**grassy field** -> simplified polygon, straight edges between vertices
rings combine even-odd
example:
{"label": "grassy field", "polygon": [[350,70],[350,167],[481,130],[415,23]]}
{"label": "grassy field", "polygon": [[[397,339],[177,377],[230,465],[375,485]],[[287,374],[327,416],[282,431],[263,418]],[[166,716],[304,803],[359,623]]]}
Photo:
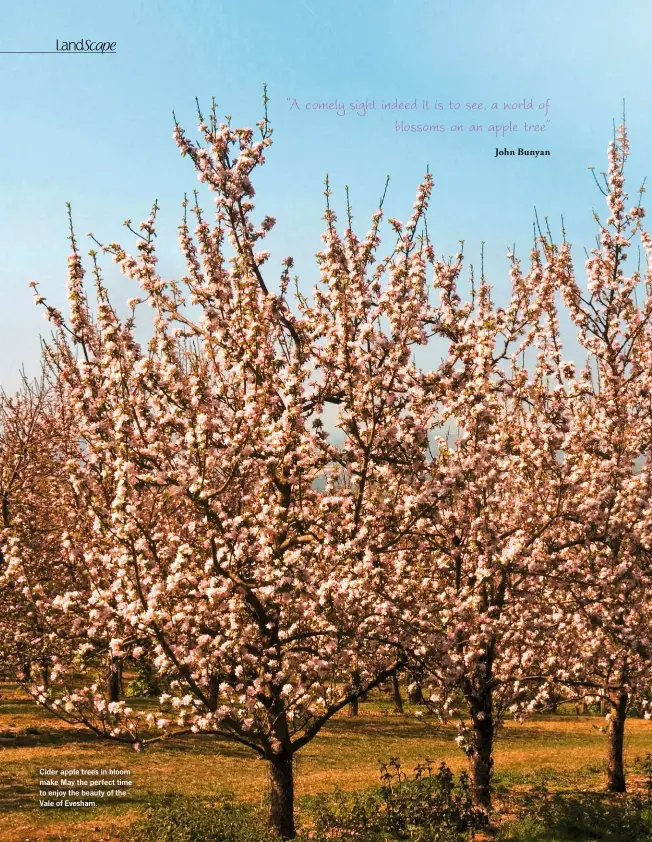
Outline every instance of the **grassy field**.
{"label": "grassy field", "polygon": [[[183,738],[156,746],[139,755],[128,748],[101,740],[85,730],[70,727],[38,709],[16,689],[5,684],[0,701],[0,842],[32,842],[36,840],[94,840],[112,840],[154,797],[167,794],[211,796],[227,791],[244,800],[263,804],[266,791],[266,766],[246,749],[208,737]],[[438,763],[443,760],[456,772],[464,768],[465,758],[455,744],[456,728],[391,713],[391,703],[380,700],[361,706],[359,718],[338,717],[298,755],[296,784],[299,823],[312,795],[343,789],[365,788],[378,784],[379,761],[398,756],[408,772],[426,757]],[[602,717],[562,715],[536,718],[524,724],[507,723],[498,740],[495,760],[497,805],[507,821],[519,798],[539,786],[562,790],[600,790],[604,785],[605,736],[598,728],[604,724]],[[88,810],[61,810],[41,808],[38,803],[39,768],[64,768],[73,766],[127,768],[132,770],[133,792],[128,803],[113,803]],[[635,718],[627,724],[626,757],[630,770],[630,789],[642,786],[642,775],[636,773],[636,758],[652,751],[652,723]]]}

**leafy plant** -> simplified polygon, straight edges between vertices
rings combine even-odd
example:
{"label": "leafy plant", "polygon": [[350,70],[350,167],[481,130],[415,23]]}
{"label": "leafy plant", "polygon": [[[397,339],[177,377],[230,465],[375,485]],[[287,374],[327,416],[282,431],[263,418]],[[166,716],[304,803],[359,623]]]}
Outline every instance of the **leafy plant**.
{"label": "leafy plant", "polygon": [[347,794],[339,792],[319,801],[315,809],[317,840],[354,840],[358,842],[380,842],[386,840],[413,840],[417,842],[457,842],[473,836],[474,830],[486,824],[486,814],[473,806],[468,776],[463,773],[456,782],[451,771],[443,762],[437,769],[429,759],[416,767],[412,779],[407,776],[397,758],[381,764],[381,787],[376,791]]}
{"label": "leafy plant", "polygon": [[547,798],[541,798],[537,804],[529,803],[522,820],[506,828],[497,838],[504,841],[527,842],[555,840],[583,840],[587,842],[648,842],[652,837],[652,814],[648,800],[638,795],[621,796],[616,799],[595,793],[577,793],[571,796],[559,793]]}
{"label": "leafy plant", "polygon": [[648,802],[652,803],[652,753],[647,753],[641,762],[641,770],[645,776],[645,785]]}
{"label": "leafy plant", "polygon": [[155,672],[151,664],[146,660],[138,660],[136,663],[136,675],[129,683],[127,689],[127,695],[135,697],[155,697],[160,696],[164,688],[160,678]]}
{"label": "leafy plant", "polygon": [[382,799],[378,790],[345,793],[339,790],[331,795],[317,797],[314,802],[313,817],[315,824],[315,839],[319,842],[326,840],[337,842],[341,840],[355,840],[355,842],[375,842],[384,828],[381,815]]}
{"label": "leafy plant", "polygon": [[278,837],[266,829],[266,820],[253,809],[229,800],[214,804],[208,804],[200,798],[181,798],[177,796],[162,801],[149,807],[142,818],[133,825],[124,837],[124,842],[278,842]]}

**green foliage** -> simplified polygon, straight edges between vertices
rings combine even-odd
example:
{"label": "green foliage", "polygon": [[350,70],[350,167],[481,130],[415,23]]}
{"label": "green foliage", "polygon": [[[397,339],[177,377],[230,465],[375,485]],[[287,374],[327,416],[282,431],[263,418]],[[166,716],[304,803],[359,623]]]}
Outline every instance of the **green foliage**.
{"label": "green foliage", "polygon": [[[473,838],[473,830],[486,824],[486,815],[472,806],[468,777],[462,773],[457,782],[449,768],[443,762],[437,770],[429,760],[417,767],[411,780],[403,771],[397,758],[381,766],[381,787],[371,790],[317,797],[313,803],[311,828],[305,839],[311,842],[398,842],[403,839],[412,842],[461,842]],[[252,808],[227,800],[211,806],[198,798],[182,799],[176,796],[151,806],[122,839],[126,842],[279,842],[266,827],[265,817]]]}
{"label": "green foliage", "polygon": [[165,691],[161,681],[154,671],[150,663],[146,660],[141,659],[136,662],[136,675],[134,679],[130,681],[127,687],[127,695],[133,697],[158,697]]}
{"label": "green foliage", "polygon": [[569,842],[574,839],[583,842],[649,842],[652,838],[652,812],[648,799],[637,795],[609,796],[593,793],[577,793],[572,795],[557,794],[547,797],[542,794],[537,806],[529,806],[526,814],[521,821],[509,825],[498,836],[499,842]]}
{"label": "green foliage", "polygon": [[163,801],[148,808],[142,817],[129,830],[124,837],[124,842],[278,842],[278,837],[267,830],[265,820],[254,810],[244,805],[227,800],[216,805],[207,803],[199,798],[181,798],[177,796]]}
{"label": "green foliage", "polygon": [[634,758],[634,767],[636,771],[642,773],[645,777],[645,787],[648,801],[652,803],[652,753],[647,753],[643,758],[638,755]]}
{"label": "green foliage", "polygon": [[398,759],[391,759],[387,764],[381,764],[381,786],[378,790],[345,794],[340,792],[317,800],[314,810],[316,829],[316,840],[338,842],[383,842],[391,840],[409,840],[413,842],[458,842],[472,838],[474,829],[486,825],[486,815],[472,805],[468,776],[461,774],[457,783],[450,769],[443,763],[436,770],[430,760],[416,767],[413,779],[409,779],[402,769]]}
{"label": "green foliage", "polygon": [[381,813],[382,799],[378,790],[362,791],[347,793],[338,790],[332,795],[315,797],[313,804],[312,817],[315,822],[315,841],[332,840],[336,842],[343,840],[355,840],[355,842],[377,842],[383,829]]}
{"label": "green foliage", "polygon": [[641,766],[645,779],[646,793],[648,801],[652,804],[652,754],[649,753],[644,756]]}

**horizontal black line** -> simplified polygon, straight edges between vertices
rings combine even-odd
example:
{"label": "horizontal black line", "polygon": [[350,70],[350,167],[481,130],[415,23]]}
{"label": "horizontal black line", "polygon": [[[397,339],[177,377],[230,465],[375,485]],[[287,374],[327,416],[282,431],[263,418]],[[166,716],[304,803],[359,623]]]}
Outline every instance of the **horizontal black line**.
{"label": "horizontal black line", "polygon": [[118,51],[111,51],[107,50],[102,52],[102,51],[62,51],[57,50],[53,51],[0,51],[0,54],[61,54],[65,55],[76,54],[82,54],[86,55],[93,54],[103,55],[110,54],[116,54]]}

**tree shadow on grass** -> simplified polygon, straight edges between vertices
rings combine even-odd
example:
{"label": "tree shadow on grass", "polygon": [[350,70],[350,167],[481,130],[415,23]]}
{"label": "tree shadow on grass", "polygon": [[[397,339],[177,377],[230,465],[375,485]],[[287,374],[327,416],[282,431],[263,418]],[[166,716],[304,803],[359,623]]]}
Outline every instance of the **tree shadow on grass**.
{"label": "tree shadow on grass", "polygon": [[502,742],[512,743],[521,741],[525,743],[532,742],[584,743],[587,736],[585,732],[573,732],[569,730],[559,729],[533,728],[531,727],[520,729],[517,727],[511,728],[501,728],[497,733],[497,742],[504,743]]}
{"label": "tree shadow on grass", "polygon": [[22,783],[11,775],[4,773],[0,773],[0,813],[13,812],[12,811],[32,808],[38,805],[38,781],[35,781],[35,786],[29,786]]}
{"label": "tree shadow on grass", "polygon": [[325,727],[323,733],[327,734],[351,737],[405,739],[412,739],[421,740],[431,738],[453,742],[457,733],[455,729],[437,722],[429,721],[422,722],[396,717],[387,722],[383,720],[351,717],[347,718],[333,719]]}
{"label": "tree shadow on grass", "polygon": [[[156,744],[169,753],[190,753],[197,756],[214,756],[218,754],[223,757],[235,759],[252,760],[258,759],[256,753],[247,747],[219,736],[206,734],[195,736],[186,735]],[[148,752],[157,751],[154,745]]]}
{"label": "tree shadow on grass", "polygon": [[44,746],[51,747],[57,747],[69,745],[94,743],[98,744],[107,742],[92,732],[85,729],[75,729],[69,728],[49,729],[40,727],[17,730],[12,733],[5,731],[0,734],[0,749],[9,749]]}
{"label": "tree shadow on grass", "polygon": [[[129,750],[130,744],[115,741],[98,735],[89,730],[81,728],[69,728],[49,729],[40,727],[0,732],[0,754],[2,749],[12,749],[28,747],[45,747],[52,748],[94,745],[100,747],[116,746]],[[189,753],[209,756],[218,753],[222,756],[232,758],[255,759],[256,755],[252,750],[222,737],[208,734],[195,736],[187,735],[160,741],[145,750],[148,755],[160,750],[172,753]]]}
{"label": "tree shadow on grass", "polygon": [[52,720],[57,718],[44,708],[39,707],[31,698],[5,699],[0,698],[0,716],[28,716],[34,720]]}

